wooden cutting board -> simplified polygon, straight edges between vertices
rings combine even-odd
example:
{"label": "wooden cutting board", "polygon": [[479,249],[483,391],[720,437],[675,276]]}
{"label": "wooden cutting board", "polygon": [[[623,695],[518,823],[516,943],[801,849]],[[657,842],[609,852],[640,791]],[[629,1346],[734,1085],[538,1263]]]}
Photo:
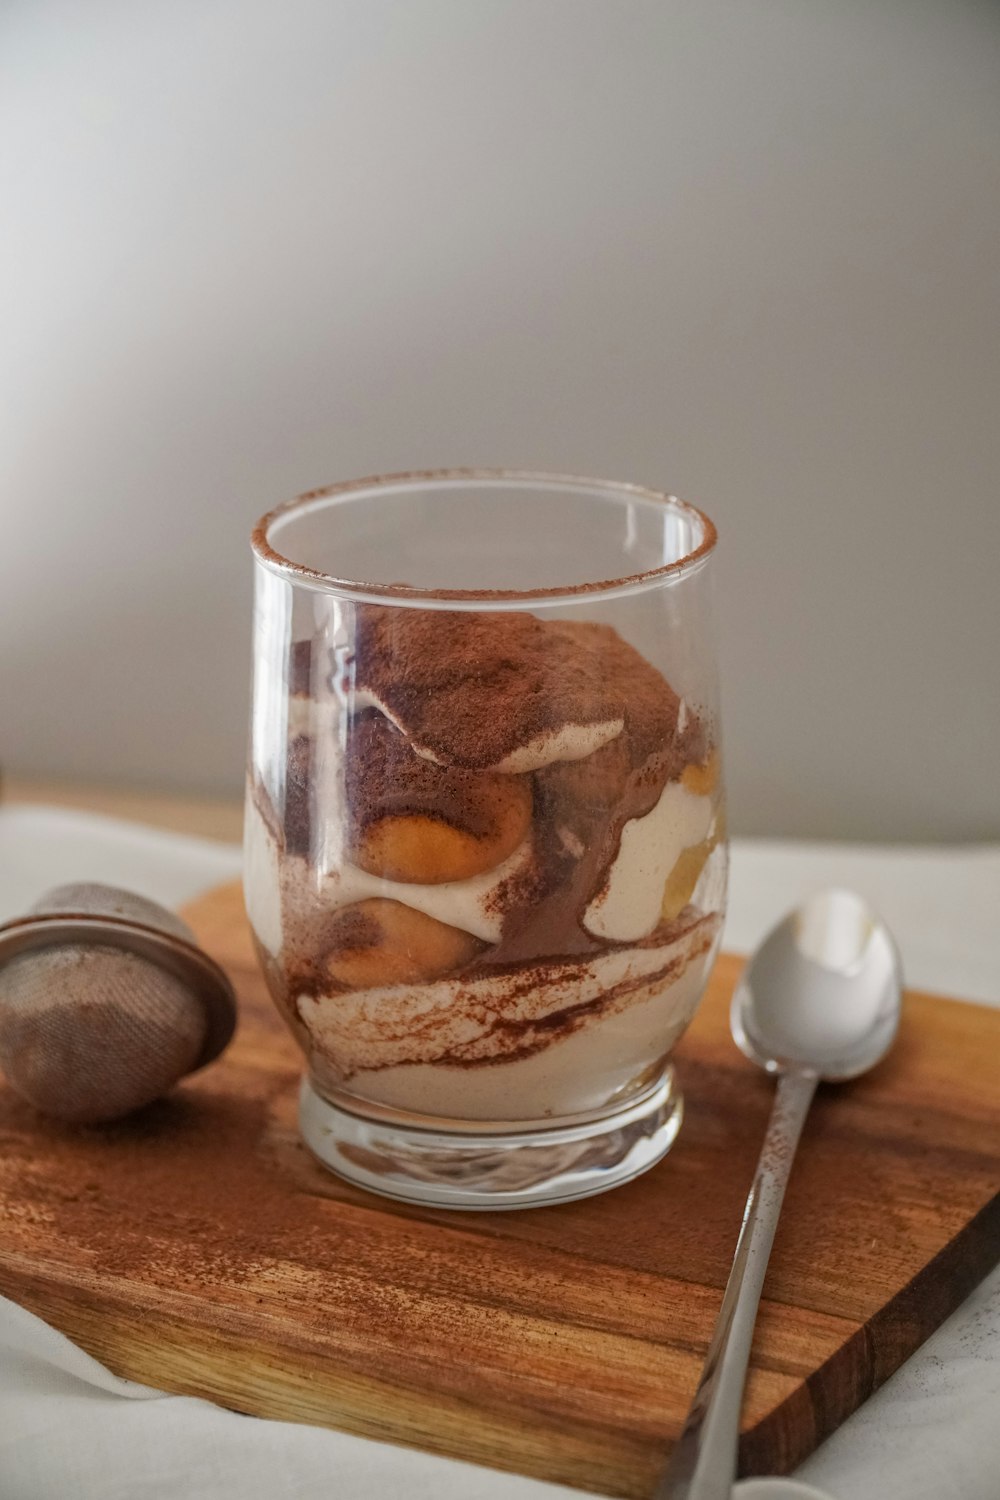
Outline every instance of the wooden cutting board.
{"label": "wooden cutting board", "polygon": [[[771,1098],[771,1085],[738,1055],[727,1033],[727,1003],[740,961],[724,956],[678,1057],[688,1112],[677,1146],[650,1174],[607,1195],[556,1208],[490,1215],[413,1210],[354,1190],[314,1163],[297,1140],[295,1084],[301,1064],[257,973],[236,886],[204,897],[187,914],[208,948],[231,971],[242,1003],[239,1033],[225,1059],[128,1123],[77,1132],[45,1121],[0,1089],[0,1290],[37,1312],[117,1372],[166,1389],[202,1395],[241,1411],[335,1426],[617,1495],[648,1496],[687,1409],[719,1304]],[[821,1089],[795,1166],[761,1311],[743,1420],[742,1473],[788,1472],[888,1377],[1000,1257],[1000,1012],[911,993],[895,1052],[872,1076],[839,1091]]]}

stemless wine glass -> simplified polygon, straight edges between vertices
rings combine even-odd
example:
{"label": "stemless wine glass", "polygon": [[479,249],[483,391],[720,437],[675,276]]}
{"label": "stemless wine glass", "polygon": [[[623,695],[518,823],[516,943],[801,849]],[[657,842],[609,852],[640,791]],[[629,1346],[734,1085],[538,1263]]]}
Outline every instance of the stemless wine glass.
{"label": "stemless wine glass", "polygon": [[316,1157],[345,1178],[398,1199],[462,1208],[503,1208],[559,1202],[607,1190],[649,1168],[671,1148],[682,1114],[669,1056],[701,997],[720,937],[727,871],[710,586],[714,525],[688,503],[631,485],[515,471],[457,470],[381,477],[336,485],[278,506],[255,529],[254,687],[245,838],[246,905],[269,989],[308,1060],[299,1103],[302,1135]]}

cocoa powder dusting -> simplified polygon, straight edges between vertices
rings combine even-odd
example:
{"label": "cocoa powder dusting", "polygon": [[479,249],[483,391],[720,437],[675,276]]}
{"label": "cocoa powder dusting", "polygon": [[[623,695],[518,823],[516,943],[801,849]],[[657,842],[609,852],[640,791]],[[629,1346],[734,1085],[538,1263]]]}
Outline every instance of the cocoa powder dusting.
{"label": "cocoa powder dusting", "polygon": [[[205,1282],[250,1280],[261,1264],[277,1254],[287,1259],[290,1244],[305,1264],[318,1247],[316,1203],[291,1188],[286,1164],[269,1160],[260,1143],[266,1134],[269,1098],[214,1094],[196,1087],[179,1091],[110,1126],[69,1127],[38,1114],[9,1090],[0,1086],[0,1129],[6,1141],[5,1178],[16,1186],[16,1196],[32,1203],[51,1224],[52,1232],[87,1246],[95,1270],[144,1281],[154,1276],[157,1265],[169,1264],[171,1282],[189,1282],[193,1291],[202,1290]],[[291,1088],[292,1074],[269,1082],[271,1094]]]}
{"label": "cocoa powder dusting", "polygon": [[353,722],[348,734],[345,761],[345,794],[351,843],[355,845],[370,824],[388,816],[419,815],[438,820],[479,840],[494,836],[509,794],[509,778],[499,775],[441,766],[415,753],[405,737],[388,719],[376,712],[368,712]]}
{"label": "cocoa powder dusting", "polygon": [[329,931],[330,947],[342,951],[363,949],[379,946],[383,938],[382,930],[376,920],[357,906],[344,908],[332,918]]}
{"label": "cocoa powder dusting", "polygon": [[351,667],[354,688],[371,692],[387,709],[413,744],[447,764],[474,769],[491,768],[533,739],[572,725],[586,726],[621,720],[631,682],[623,684],[612,666],[629,656],[632,678],[639,682],[642,668],[656,677],[662,693],[663,679],[608,626],[541,619],[523,612],[401,611],[373,604],[358,609],[354,660]]}
{"label": "cocoa powder dusting", "polygon": [[[473,1043],[436,1056],[435,1062],[464,1068],[499,1065],[528,1057],[603,1016],[624,1010],[637,992],[645,993],[656,987],[665,988],[691,964],[700,961],[709,950],[714,932],[714,922],[699,918],[704,931],[688,951],[664,964],[659,971],[645,974],[641,979],[629,978],[607,988],[597,998],[567,1006],[524,1021],[505,1013],[505,1007],[512,1007],[519,997],[541,988],[564,973],[563,963],[533,964],[520,970],[511,967],[501,993],[493,1001],[489,1015],[480,1017],[484,1027]],[[673,933],[691,929],[690,911],[671,928],[660,928],[654,936],[657,942],[667,942]]]}
{"label": "cocoa powder dusting", "polygon": [[309,694],[312,689],[312,682],[314,647],[312,639],[303,639],[292,642],[289,650],[288,667],[288,691],[292,694]]}
{"label": "cocoa powder dusting", "polygon": [[285,798],[283,824],[285,848],[292,853],[304,854],[309,852],[311,832],[310,792],[313,772],[313,758],[314,746],[311,737],[300,735],[290,741],[287,753]]}

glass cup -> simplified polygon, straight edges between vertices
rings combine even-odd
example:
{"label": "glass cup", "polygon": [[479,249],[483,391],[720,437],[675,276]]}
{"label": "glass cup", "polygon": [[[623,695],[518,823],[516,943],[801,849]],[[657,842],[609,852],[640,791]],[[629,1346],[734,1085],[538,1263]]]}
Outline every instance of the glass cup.
{"label": "glass cup", "polygon": [[683,501],[629,485],[523,472],[460,470],[388,476],[332,486],[279,506],[257,525],[253,703],[245,837],[245,899],[267,985],[309,1063],[300,1098],[300,1129],[314,1155],[345,1178],[395,1198],[458,1208],[505,1208],[560,1202],[606,1190],[646,1170],[670,1149],[682,1117],[670,1056],[704,989],[722,928],[727,873],[710,584],[715,527]]}

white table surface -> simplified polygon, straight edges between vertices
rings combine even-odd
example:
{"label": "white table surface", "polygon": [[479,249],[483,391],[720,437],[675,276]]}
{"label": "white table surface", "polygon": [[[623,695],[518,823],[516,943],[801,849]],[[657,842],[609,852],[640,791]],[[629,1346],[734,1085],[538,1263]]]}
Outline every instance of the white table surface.
{"label": "white table surface", "polygon": [[[577,1492],[323,1429],[239,1417],[201,1400],[169,1396],[118,1379],[22,1308],[0,1298],[0,1496],[5,1500],[271,1500],[352,1500],[399,1496],[412,1500],[530,1500]],[[801,1467],[798,1476],[844,1500],[995,1500],[1000,1496],[1000,1277],[997,1271],[891,1380]],[[833,883],[855,886],[877,906],[896,932],[910,984],[992,1004],[1000,1003],[1000,846],[940,850],[736,840],[726,947],[745,951],[788,906],[812,889]],[[239,872],[238,849],[60,809],[0,808],[0,920],[14,915],[55,882],[85,878],[123,884],[171,905]],[[1000,1062],[998,1058],[998,1131],[1000,1127]]]}

